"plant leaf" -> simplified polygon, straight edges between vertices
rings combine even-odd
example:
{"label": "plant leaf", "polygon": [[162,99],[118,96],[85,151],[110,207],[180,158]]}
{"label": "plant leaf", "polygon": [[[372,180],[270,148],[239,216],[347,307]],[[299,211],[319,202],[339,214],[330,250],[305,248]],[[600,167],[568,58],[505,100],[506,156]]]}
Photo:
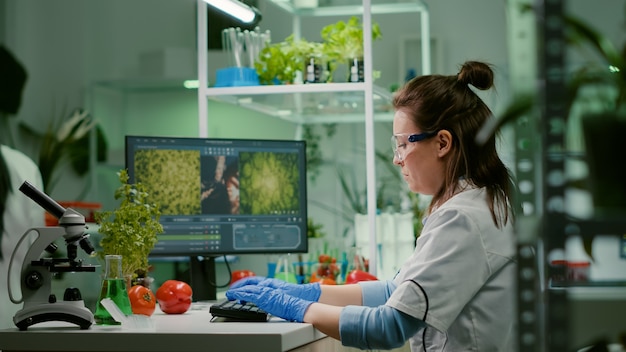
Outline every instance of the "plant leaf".
{"label": "plant leaf", "polygon": [[605,59],[608,64],[616,67],[623,68],[624,61],[619,52],[609,39],[577,17],[571,16],[565,16],[566,29],[569,34],[568,38],[571,44],[587,44],[593,47],[599,55],[600,55]]}

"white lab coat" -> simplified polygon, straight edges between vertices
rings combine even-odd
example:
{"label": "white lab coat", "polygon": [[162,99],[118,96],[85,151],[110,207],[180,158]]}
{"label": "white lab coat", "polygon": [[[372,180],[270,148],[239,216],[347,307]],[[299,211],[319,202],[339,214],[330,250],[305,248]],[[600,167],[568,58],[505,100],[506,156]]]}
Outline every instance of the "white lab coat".
{"label": "white lab coat", "polygon": [[[0,144],[0,151],[6,163],[10,177],[12,191],[7,195],[5,213],[3,214],[4,226],[1,243],[2,257],[0,261],[0,328],[7,328],[14,327],[13,316],[23,306],[11,302],[8,293],[7,277],[9,268],[9,262],[14,249],[20,239],[28,229],[35,227],[41,227],[45,225],[45,210],[18,189],[26,180],[39,190],[43,191],[42,177],[37,165],[26,155],[18,151]],[[10,285],[14,299],[21,299],[20,280],[20,272],[25,253],[35,234],[31,232],[29,236],[29,241],[23,242],[16,254],[11,270],[11,281]]]}
{"label": "white lab coat", "polygon": [[405,263],[394,280],[397,287],[387,302],[388,305],[426,322],[428,326],[425,333],[423,329],[410,339],[412,351],[423,351],[423,343],[429,351],[514,351],[516,340],[516,281],[515,239],[511,221],[500,228],[495,227],[488,207],[485,189],[467,187],[428,216],[422,232],[416,243],[415,252]]}

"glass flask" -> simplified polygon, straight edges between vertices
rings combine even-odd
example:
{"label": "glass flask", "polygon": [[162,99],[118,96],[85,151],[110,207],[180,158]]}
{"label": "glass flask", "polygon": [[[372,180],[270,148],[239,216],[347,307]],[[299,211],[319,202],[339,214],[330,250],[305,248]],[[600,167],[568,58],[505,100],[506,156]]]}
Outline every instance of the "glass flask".
{"label": "glass flask", "polygon": [[348,267],[347,272],[350,272],[354,270],[358,270],[368,272],[369,268],[366,262],[365,258],[362,253],[362,248],[355,246],[349,249],[348,260]]}
{"label": "glass flask", "polygon": [[278,259],[274,275],[274,278],[282,280],[286,282],[293,283],[297,283],[297,281],[294,269],[292,266],[290,256],[289,254],[282,256]]}
{"label": "glass flask", "polygon": [[122,255],[105,255],[105,272],[94,316],[96,324],[103,325],[119,325],[120,323],[115,321],[111,315],[101,303],[102,299],[109,298],[116,304],[125,315],[132,315],[132,311],[129,297],[127,291],[125,279],[122,270]]}

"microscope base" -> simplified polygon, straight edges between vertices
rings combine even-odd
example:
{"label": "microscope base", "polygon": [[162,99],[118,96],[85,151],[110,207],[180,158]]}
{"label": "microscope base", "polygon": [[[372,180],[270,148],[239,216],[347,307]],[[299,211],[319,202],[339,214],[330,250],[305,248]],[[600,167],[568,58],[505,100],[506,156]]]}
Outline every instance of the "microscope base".
{"label": "microscope base", "polygon": [[26,307],[16,313],[13,319],[16,326],[22,331],[27,330],[28,327],[39,323],[50,321],[62,321],[75,324],[79,326],[81,330],[88,329],[94,322],[94,317],[92,312],[84,306],[82,301],[74,301],[68,302],[43,303],[29,307]]}

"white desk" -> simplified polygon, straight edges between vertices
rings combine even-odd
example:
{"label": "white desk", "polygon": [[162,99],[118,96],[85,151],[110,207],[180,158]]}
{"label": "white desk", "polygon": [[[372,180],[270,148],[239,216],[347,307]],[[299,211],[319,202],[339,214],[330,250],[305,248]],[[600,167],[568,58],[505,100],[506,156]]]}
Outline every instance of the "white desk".
{"label": "white desk", "polygon": [[[244,351],[267,352],[303,350],[311,351],[316,350],[324,351],[321,346],[311,348],[311,343],[327,345],[330,339],[309,324],[292,323],[274,318],[268,322],[256,323],[210,322],[211,316],[208,310],[208,304],[194,304],[191,310],[182,315],[167,315],[157,310],[151,318],[154,323],[154,328],[132,329],[121,326],[108,326],[92,325],[88,330],[81,330],[75,325],[62,322],[49,322],[33,325],[26,332],[15,329],[0,330],[0,351],[5,352],[44,351],[143,352],[157,352]],[[302,349],[298,348],[305,345],[310,345]]]}

